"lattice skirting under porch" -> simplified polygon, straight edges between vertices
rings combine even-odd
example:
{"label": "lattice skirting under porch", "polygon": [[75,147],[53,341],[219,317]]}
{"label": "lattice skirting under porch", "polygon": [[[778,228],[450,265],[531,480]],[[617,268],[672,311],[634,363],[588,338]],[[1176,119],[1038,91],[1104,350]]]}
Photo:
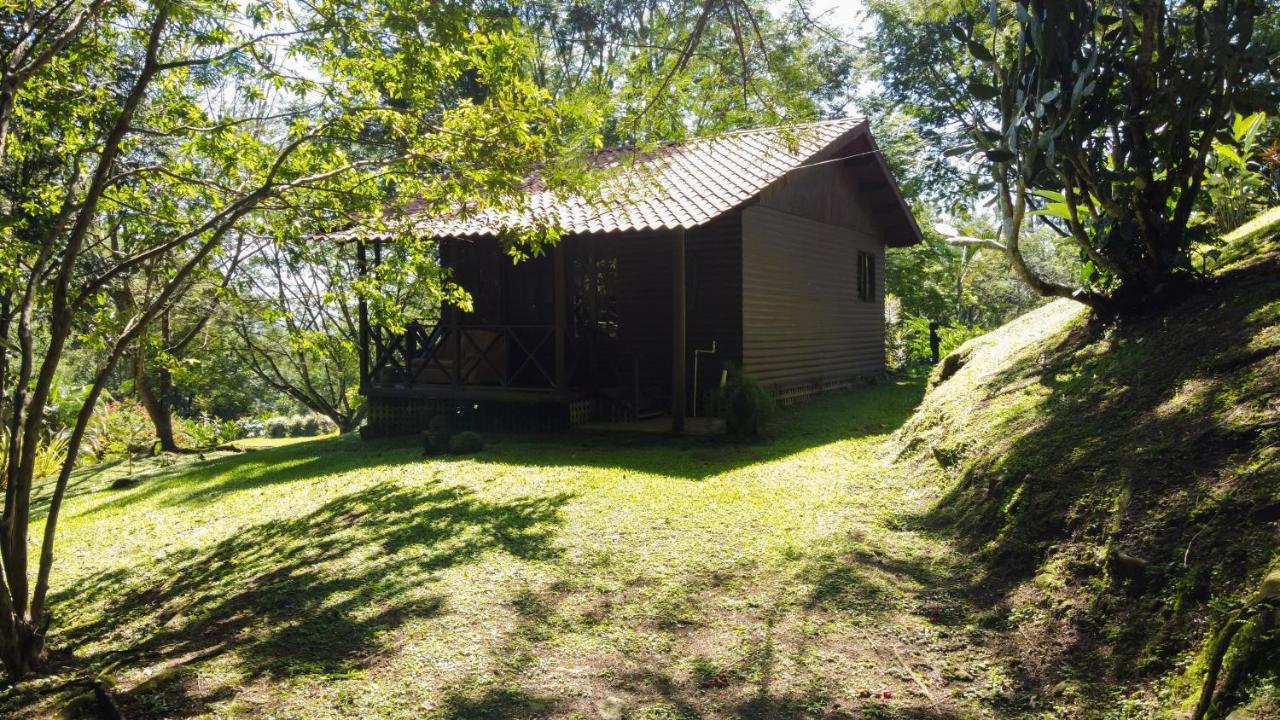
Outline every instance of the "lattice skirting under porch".
{"label": "lattice skirting under porch", "polygon": [[571,408],[569,403],[557,401],[509,402],[490,400],[475,402],[437,399],[370,397],[367,426],[364,432],[366,437],[386,437],[407,435],[424,432],[433,417],[442,416],[454,432],[462,430],[522,432],[560,431],[569,428]]}

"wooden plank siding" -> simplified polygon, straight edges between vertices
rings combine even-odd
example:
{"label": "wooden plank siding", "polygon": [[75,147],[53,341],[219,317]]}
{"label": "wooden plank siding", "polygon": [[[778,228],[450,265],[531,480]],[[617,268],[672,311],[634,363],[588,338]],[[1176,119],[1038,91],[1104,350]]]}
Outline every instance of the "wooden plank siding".
{"label": "wooden plank siding", "polygon": [[707,392],[718,388],[721,370],[729,363],[740,364],[742,360],[742,319],[743,277],[742,272],[741,213],[733,212],[688,232],[686,256],[687,353],[687,388],[690,410],[694,410],[694,351],[709,349],[714,341],[716,354],[702,353],[698,362],[697,407],[699,414],[704,410]]}
{"label": "wooden plank siding", "polygon": [[[884,332],[883,315],[884,241],[876,234],[828,224],[758,205],[743,211],[742,278],[743,369],[781,398],[797,391],[818,391],[882,373],[884,369]],[[874,254],[876,282],[873,302],[860,300],[857,295],[856,266],[858,251]]]}
{"label": "wooden plank siding", "polygon": [[639,378],[642,394],[664,405],[669,404],[671,381],[671,340],[672,254],[670,232],[625,233],[619,236],[617,244],[618,322],[619,341],[626,352],[638,360]]}

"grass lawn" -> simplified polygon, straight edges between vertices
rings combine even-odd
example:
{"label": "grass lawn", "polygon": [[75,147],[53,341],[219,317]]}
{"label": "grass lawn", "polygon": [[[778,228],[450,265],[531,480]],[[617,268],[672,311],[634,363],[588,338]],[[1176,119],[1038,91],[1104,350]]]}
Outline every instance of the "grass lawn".
{"label": "grass lawn", "polygon": [[[483,718],[960,717],[989,714],[1009,681],[987,657],[955,584],[971,575],[965,560],[912,522],[936,497],[936,488],[913,486],[895,469],[889,435],[904,422],[923,394],[924,379],[906,379],[855,390],[782,413],[776,438],[760,446],[648,440],[628,444],[570,436],[501,439],[471,459],[424,459],[408,441],[365,443],[351,437],[295,441],[148,471],[132,488],[110,489],[112,471],[81,476],[60,529],[54,645],[74,667],[105,671],[129,717]],[[0,711],[40,717],[60,714],[67,697],[9,695]]]}

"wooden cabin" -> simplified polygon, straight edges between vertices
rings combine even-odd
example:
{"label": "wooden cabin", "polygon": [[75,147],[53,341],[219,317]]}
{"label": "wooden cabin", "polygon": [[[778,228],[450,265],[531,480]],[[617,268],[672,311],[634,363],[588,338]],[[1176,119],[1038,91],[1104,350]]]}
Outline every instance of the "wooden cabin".
{"label": "wooden cabin", "polygon": [[[513,265],[499,238],[521,218],[484,214],[463,219],[424,217],[416,224],[424,238],[438,242],[440,260],[474,299],[471,312],[448,307],[394,335],[363,322],[361,378],[370,407],[369,432],[385,434],[422,430],[432,416],[445,415],[464,425],[559,429],[586,422],[669,418],[671,430],[682,432],[686,418],[708,414],[727,367],[736,363],[782,401],[844,387],[884,372],[884,249],[920,242],[919,229],[863,119],[847,118],[796,126],[744,131],[667,146],[637,159],[618,174],[633,179],[626,192],[565,200],[546,192],[533,195],[528,212],[561,227],[562,241],[542,256]],[[629,153],[606,150],[600,164],[623,164]]]}

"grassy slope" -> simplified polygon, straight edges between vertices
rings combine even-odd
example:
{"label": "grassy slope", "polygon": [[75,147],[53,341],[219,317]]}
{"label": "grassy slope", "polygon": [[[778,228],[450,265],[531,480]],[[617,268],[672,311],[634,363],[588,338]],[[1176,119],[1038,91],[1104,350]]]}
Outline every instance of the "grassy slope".
{"label": "grassy slope", "polygon": [[[951,487],[940,503],[920,519],[977,556],[984,569],[971,588],[988,627],[1006,630],[1003,653],[1026,692],[1056,712],[1112,717],[1150,717],[1184,707],[1202,671],[1201,649],[1228,609],[1250,597],[1280,546],[1280,254],[1260,222],[1232,238],[1250,249],[1227,254],[1241,259],[1219,273],[1214,284],[1160,318],[1095,333],[1076,306],[1063,300],[1029,315],[958,350],[967,363],[938,386],[899,435],[902,461],[912,466],[916,478]],[[1259,717],[1280,717],[1275,698],[1280,641],[1274,639],[1252,659],[1257,667],[1272,668],[1246,681],[1231,700],[1252,703]]]}
{"label": "grassy slope", "polygon": [[[128,490],[109,490],[107,476],[88,476],[77,488],[61,532],[55,642],[73,654],[66,672],[109,669],[130,718],[217,716],[294,717],[610,717],[621,707],[630,718],[759,717],[968,717],[983,713],[1007,691],[1009,679],[968,634],[963,605],[950,587],[971,570],[946,544],[900,521],[925,511],[937,493],[895,473],[882,446],[920,400],[923,380],[905,380],[854,391],[783,414],[780,436],[766,446],[722,446],[664,441],[619,447],[570,438],[507,439],[473,459],[425,460],[412,449],[345,438],[310,441],[163,470]],[[57,713],[65,694],[34,699],[40,683],[7,698],[8,711],[35,717]]]}

